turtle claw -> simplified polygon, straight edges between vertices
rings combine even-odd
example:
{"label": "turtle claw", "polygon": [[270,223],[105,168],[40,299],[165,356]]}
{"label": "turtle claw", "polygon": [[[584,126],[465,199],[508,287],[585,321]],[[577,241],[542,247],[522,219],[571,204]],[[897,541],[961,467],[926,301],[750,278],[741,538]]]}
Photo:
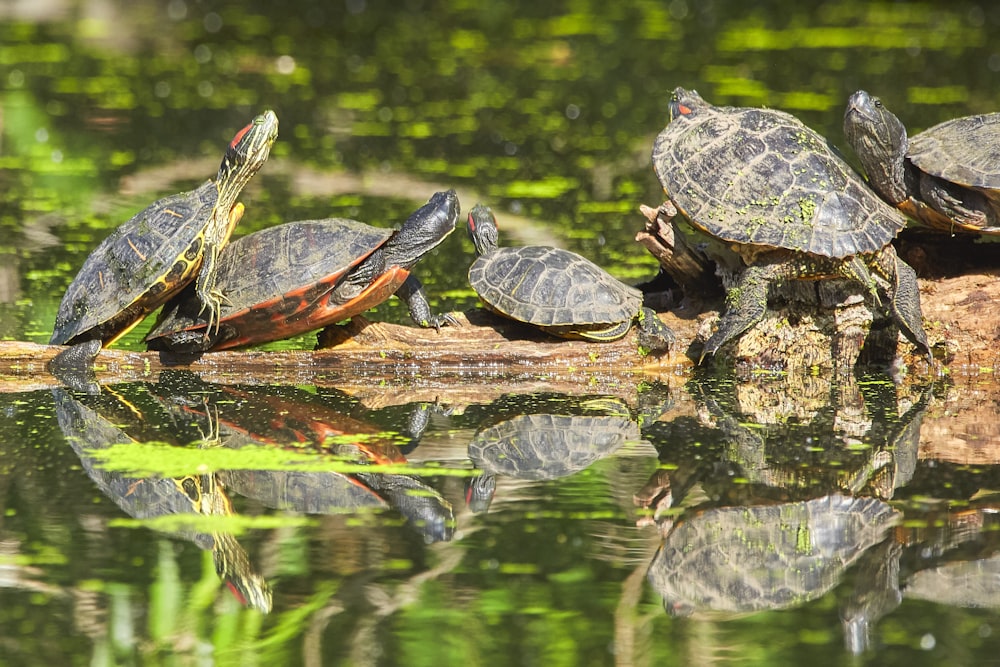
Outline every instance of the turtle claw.
{"label": "turtle claw", "polygon": [[221,324],[221,308],[222,304],[231,305],[231,301],[220,291],[212,289],[207,295],[199,294],[202,302],[202,306],[199,312],[199,318],[208,310],[208,320],[205,335],[206,340],[211,335],[218,335]]}
{"label": "turtle claw", "polygon": [[425,321],[424,326],[428,328],[432,327],[439,332],[442,326],[453,326],[458,327],[462,325],[457,318],[450,313],[446,313],[441,315],[432,316]]}
{"label": "turtle claw", "polygon": [[200,318],[208,310],[207,326],[205,332],[206,339],[212,332],[213,324],[215,327],[215,333],[217,333],[220,324],[219,311],[220,304],[217,299],[212,298],[211,300],[202,299],[202,306],[198,314]]}

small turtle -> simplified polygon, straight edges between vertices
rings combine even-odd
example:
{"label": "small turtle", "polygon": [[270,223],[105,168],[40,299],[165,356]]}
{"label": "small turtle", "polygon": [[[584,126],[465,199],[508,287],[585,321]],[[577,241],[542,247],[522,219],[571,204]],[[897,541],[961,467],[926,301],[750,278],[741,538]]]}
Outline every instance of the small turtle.
{"label": "small turtle", "polygon": [[658,178],[673,205],[694,230],[726,244],[745,264],[734,287],[728,291],[726,312],[714,334],[705,343],[702,359],[764,319],[769,284],[790,279],[814,280],[844,277],[861,283],[879,305],[886,305],[905,336],[921,350],[930,354],[924,330],[915,271],[897,257],[891,243],[907,220],[873,193],[855,171],[827,145],[825,140],[790,114],[768,109],[712,106],[693,91],[676,88],[670,101],[670,121],[655,141],[651,158]]}
{"label": "small turtle", "polygon": [[497,247],[498,230],[495,218],[489,207],[479,204],[468,215],[468,232],[479,255],[469,269],[470,282],[487,309],[507,318],[532,325],[555,336],[601,342],[620,339],[638,322],[640,346],[651,352],[665,352],[675,340],[673,333],[651,309],[643,307],[642,292],[622,283],[592,262],[573,252],[548,246]]}
{"label": "small turtle", "polygon": [[1000,113],[984,114],[949,120],[909,138],[903,123],[876,98],[861,89],[850,96],[844,118],[844,133],[869,177],[872,186],[884,199],[911,217],[931,227],[947,231],[961,231],[983,234],[1000,234]]}
{"label": "small turtle", "polygon": [[398,231],[344,219],[328,219],[294,222],[267,228],[232,242],[220,256],[216,283],[226,296],[215,332],[211,330],[209,320],[201,315],[198,295],[184,291],[164,307],[159,320],[146,339],[149,349],[188,353],[220,350],[279,340],[337,323],[377,306],[395,293],[407,302],[412,319],[423,328],[456,323],[451,315],[432,316],[421,282],[409,272],[412,266],[452,232],[461,210],[455,190],[435,193],[428,202],[411,215]]}

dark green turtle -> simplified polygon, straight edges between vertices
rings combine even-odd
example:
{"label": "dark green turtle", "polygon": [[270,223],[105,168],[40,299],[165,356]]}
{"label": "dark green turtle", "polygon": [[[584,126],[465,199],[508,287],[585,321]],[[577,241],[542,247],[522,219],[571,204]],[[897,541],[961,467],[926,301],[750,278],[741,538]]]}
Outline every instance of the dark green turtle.
{"label": "dark green turtle", "polygon": [[209,180],[193,191],[164,198],[154,203],[117,228],[90,255],[64,295],[58,311],[50,344],[83,345],[75,352],[54,361],[54,368],[85,366],[102,346],[110,345],[189,283],[194,282],[200,309],[206,312],[206,319],[217,327],[222,297],[216,284],[216,259],[243,213],[243,204],[236,202],[245,185],[264,163],[277,136],[278,120],[273,111],[266,111],[236,134],[226,151],[215,180]]}
{"label": "dark green turtle", "polygon": [[908,139],[905,125],[877,98],[860,89],[849,98],[844,118],[844,132],[869,177],[871,185],[884,199],[915,219],[931,227],[948,231],[963,231],[982,234],[1000,234],[1000,113],[984,114],[948,120]]}
{"label": "dark green turtle", "polygon": [[375,307],[395,293],[408,304],[411,317],[421,327],[436,327],[457,322],[449,315],[433,315],[419,279],[410,273],[411,267],[452,232],[461,211],[455,190],[435,193],[427,203],[411,215],[398,231],[344,219],[329,219],[294,222],[268,228],[234,241],[225,248],[218,263],[217,285],[226,295],[214,332],[210,320],[202,315],[200,301],[196,293],[185,291],[165,306],[158,322],[146,338],[149,349],[191,353],[225,349],[283,339],[340,322]]}
{"label": "dark green turtle", "polygon": [[670,102],[670,122],[656,139],[651,158],[658,178],[671,202],[694,231],[721,242],[738,255],[745,267],[727,296],[727,309],[715,333],[705,343],[702,359],[764,318],[769,285],[783,280],[845,278],[860,282],[880,306],[886,306],[906,337],[922,351],[930,353],[923,326],[917,282],[913,270],[897,257],[890,243],[906,223],[904,216],[881,200],[823,138],[789,114],[769,109],[712,106],[693,91],[676,88]]}
{"label": "dark green turtle", "polygon": [[479,255],[469,269],[470,282],[487,309],[507,318],[529,324],[559,337],[597,341],[611,341],[623,337],[636,322],[639,326],[639,344],[648,351],[663,352],[674,342],[674,335],[652,310],[644,307],[642,294],[638,289],[625,285],[592,262],[573,252],[546,246],[498,247],[498,230],[495,218],[489,207],[479,204],[469,214],[468,231]]}

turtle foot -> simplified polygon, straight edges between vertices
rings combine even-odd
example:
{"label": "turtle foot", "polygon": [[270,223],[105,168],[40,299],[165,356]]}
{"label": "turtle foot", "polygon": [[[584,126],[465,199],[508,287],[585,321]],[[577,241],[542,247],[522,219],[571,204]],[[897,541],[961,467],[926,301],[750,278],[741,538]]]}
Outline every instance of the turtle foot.
{"label": "turtle foot", "polygon": [[425,328],[435,328],[435,330],[440,331],[441,326],[452,326],[457,327],[462,326],[460,322],[455,316],[450,313],[446,313],[441,315],[433,315],[426,319],[421,321],[420,325]]}
{"label": "turtle foot", "polygon": [[752,265],[746,268],[741,275],[737,284],[728,291],[726,302],[726,312],[721,318],[716,330],[705,343],[698,364],[703,362],[706,356],[713,355],[726,343],[737,338],[750,328],[762,320],[766,314],[768,285],[782,270],[782,265],[778,264]]}
{"label": "turtle foot", "polygon": [[896,257],[896,281],[895,288],[890,300],[890,311],[905,337],[927,356],[928,361],[932,361],[932,355],[928,339],[923,326],[923,319],[919,297],[919,291],[915,273],[911,267]]}
{"label": "turtle foot", "polygon": [[676,340],[676,336],[670,328],[660,320],[656,313],[648,308],[644,308],[640,311],[639,318],[638,340],[641,347],[650,353],[666,353]]}

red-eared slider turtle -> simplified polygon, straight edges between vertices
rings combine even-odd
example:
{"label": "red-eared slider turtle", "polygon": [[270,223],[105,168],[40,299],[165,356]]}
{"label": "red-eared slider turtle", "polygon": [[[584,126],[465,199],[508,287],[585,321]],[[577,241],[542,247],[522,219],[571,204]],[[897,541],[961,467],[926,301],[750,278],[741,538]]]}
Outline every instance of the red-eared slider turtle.
{"label": "red-eared slider turtle", "polygon": [[984,114],[949,120],[909,138],[902,122],[875,97],[862,90],[854,93],[849,99],[844,118],[844,132],[869,177],[872,186],[884,199],[917,220],[929,226],[947,231],[963,231],[986,234],[1000,234],[1000,113]]}
{"label": "red-eared slider turtle", "polygon": [[[58,424],[70,446],[79,457],[84,470],[101,491],[130,516],[139,519],[149,519],[169,515],[199,514],[219,516],[233,514],[231,502],[214,474],[190,475],[181,478],[163,477],[134,477],[104,468],[97,452],[119,444],[129,444],[137,441],[122,430],[122,424],[138,421],[134,407],[117,402],[117,397],[109,406],[106,402],[113,395],[87,398],[98,403],[95,410],[74,397],[68,390],[58,388],[52,390]],[[264,612],[271,611],[272,593],[265,579],[253,568],[248,554],[231,533],[221,532],[180,531],[180,535],[212,553],[218,575],[242,602]]]}
{"label": "red-eared slider turtle", "polygon": [[897,257],[890,243],[906,223],[904,216],[881,200],[823,138],[789,114],[769,109],[712,106],[693,91],[675,89],[670,104],[670,121],[657,138],[651,155],[656,174],[672,203],[695,231],[728,244],[746,266],[727,295],[727,309],[715,333],[705,342],[703,358],[739,336],[765,316],[769,284],[783,280],[845,278],[860,282],[873,296],[877,305],[886,305],[905,336],[924,352],[930,352],[923,326],[915,272]]}
{"label": "red-eared slider turtle", "polygon": [[[278,119],[272,111],[266,111],[236,134],[226,151],[215,180],[209,180],[193,191],[164,198],[154,203],[120,226],[92,252],[64,295],[58,311],[50,344],[75,345],[99,340],[102,347],[111,344],[193,280],[200,310],[211,324],[218,325],[221,296],[216,280],[216,259],[243,213],[243,205],[236,201],[246,184],[265,162],[278,133]],[[55,364],[70,367],[86,365],[101,347],[93,344],[84,346]]]}
{"label": "red-eared slider turtle", "polygon": [[647,575],[648,581],[663,598],[665,608],[673,615],[689,615],[695,612],[721,612],[735,614],[797,606],[820,596],[837,584],[841,575],[864,553],[884,539],[901,515],[888,504],[875,499],[833,495],[802,502],[717,508],[700,511],[675,523],[651,562]]}
{"label": "red-eared slider turtle", "polygon": [[468,232],[479,255],[469,269],[469,280],[487,309],[510,319],[526,323],[559,337],[597,341],[609,341],[622,338],[636,322],[639,327],[639,344],[648,351],[665,352],[674,340],[673,332],[650,309],[643,307],[643,295],[638,289],[625,285],[592,262],[573,252],[546,246],[498,247],[498,230],[495,218],[489,207],[479,204],[468,215]]}
{"label": "red-eared slider turtle", "polygon": [[398,231],[344,219],[328,219],[287,223],[256,232],[229,244],[219,259],[216,282],[226,296],[215,332],[209,327],[196,294],[185,291],[164,307],[160,320],[147,338],[149,349],[191,353],[225,349],[283,339],[342,321],[377,306],[395,293],[407,303],[411,317],[421,327],[438,327],[456,322],[450,315],[432,315],[420,281],[409,272],[412,266],[453,231],[461,208],[455,190],[435,193],[428,202],[409,217]]}

